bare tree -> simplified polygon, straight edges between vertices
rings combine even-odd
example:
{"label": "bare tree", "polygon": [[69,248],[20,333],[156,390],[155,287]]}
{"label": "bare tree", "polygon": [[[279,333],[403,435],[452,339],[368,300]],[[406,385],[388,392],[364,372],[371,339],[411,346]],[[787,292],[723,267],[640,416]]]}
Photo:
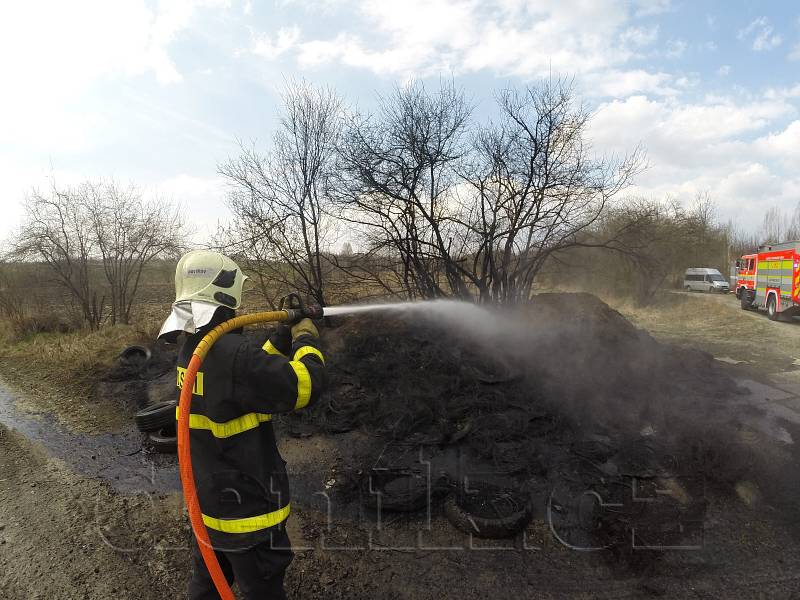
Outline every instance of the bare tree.
{"label": "bare tree", "polygon": [[477,296],[481,301],[515,302],[527,299],[542,266],[558,252],[577,245],[614,245],[614,239],[589,239],[585,235],[614,197],[629,184],[643,162],[639,150],[621,159],[594,156],[585,136],[589,113],[574,102],[572,85],[560,80],[502,92],[496,97],[501,118],[468,137],[470,110],[462,91],[447,83],[431,94],[422,84],[410,84],[381,99],[377,113],[354,118],[341,144],[341,194],[337,201],[344,219],[356,226],[369,258],[396,259],[396,268],[381,268],[378,281],[388,290],[395,290],[397,281],[408,297]]}
{"label": "bare tree", "polygon": [[246,261],[248,268],[260,279],[265,296],[271,301],[278,293],[269,294],[268,284],[277,283],[283,290],[302,289],[322,305],[326,304],[326,271],[329,267],[324,254],[334,232],[325,214],[329,197],[329,182],[334,163],[334,154],[341,127],[342,103],[331,89],[315,88],[304,82],[287,84],[283,97],[283,113],[270,155],[262,155],[255,148],[242,145],[240,156],[219,166],[219,172],[231,183],[227,203],[234,216],[233,225],[224,231],[229,243]]}
{"label": "bare tree", "polygon": [[145,200],[140,190],[134,185],[123,186],[113,181],[96,183],[85,182],[78,190],[81,202],[85,205],[96,247],[109,288],[111,324],[130,323],[132,307],[146,266],[157,258],[178,253],[185,245],[188,229],[179,209],[160,199]]}
{"label": "bare tree", "polygon": [[47,265],[56,282],[65,288],[79,306],[85,322],[93,329],[97,329],[104,319],[105,299],[99,281],[91,276],[91,262],[96,256],[97,244],[91,228],[87,210],[79,195],[70,189],[59,190],[53,182],[48,194],[35,189],[27,197],[24,204],[26,216],[25,222],[16,240],[13,255],[17,258],[41,261]]}
{"label": "bare tree", "polygon": [[800,202],[798,202],[787,224],[784,234],[784,240],[800,240]]}
{"label": "bare tree", "polygon": [[25,201],[26,220],[16,241],[14,257],[46,263],[56,281],[66,289],[79,306],[85,322],[94,330],[106,320],[109,295],[111,323],[128,323],[144,269],[152,260],[168,254],[174,254],[183,245],[187,229],[177,210],[160,200],[146,201],[135,187],[122,188],[114,182],[87,182],[60,190],[53,182],[49,195],[34,190]]}
{"label": "bare tree", "polygon": [[[668,197],[662,201],[639,198],[630,199],[606,213],[597,223],[597,237],[606,238],[612,235],[617,236],[616,252],[594,254],[591,260],[602,280],[610,283],[606,290],[618,294],[630,292],[638,303],[644,305],[652,301],[663,288],[669,279],[683,273],[688,266],[699,266],[697,252],[698,226],[691,211],[687,211],[676,199]],[[701,233],[706,237],[711,237],[713,229],[717,227],[716,222],[707,222],[708,231]],[[712,212],[715,207],[704,204]],[[699,261],[705,267],[705,258]]]}
{"label": "bare tree", "polygon": [[389,291],[395,288],[393,279],[397,279],[406,297],[432,298],[454,294],[465,297],[469,295],[457,255],[463,250],[463,238],[457,224],[451,218],[457,179],[455,165],[465,152],[464,138],[471,110],[461,90],[451,83],[444,83],[432,94],[420,83],[412,83],[381,99],[376,114],[353,116],[340,147],[339,214],[345,221],[358,228],[368,256],[384,262],[397,259],[397,266],[376,274],[381,285]]}
{"label": "bare tree", "polygon": [[594,156],[584,137],[590,114],[574,101],[572,85],[562,80],[550,80],[518,90],[504,90],[497,97],[501,115],[499,122],[483,129],[475,136],[471,157],[461,173],[468,189],[461,204],[461,222],[465,226],[472,248],[468,279],[478,289],[481,299],[499,302],[519,302],[529,297],[538,274],[546,262],[560,252],[576,246],[615,247],[621,232],[609,232],[609,237],[601,239],[586,235],[608,207],[611,200],[629,184],[642,165],[642,154],[638,149],[621,159]]}
{"label": "bare tree", "polygon": [[778,207],[773,206],[766,211],[763,217],[762,226],[759,232],[763,243],[777,243],[783,241],[787,220],[782,210]]}

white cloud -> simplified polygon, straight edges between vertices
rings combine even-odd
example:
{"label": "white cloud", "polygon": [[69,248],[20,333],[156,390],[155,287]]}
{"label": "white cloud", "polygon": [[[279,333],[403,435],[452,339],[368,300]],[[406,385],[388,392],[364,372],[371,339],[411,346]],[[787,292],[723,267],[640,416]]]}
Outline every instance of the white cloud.
{"label": "white cloud", "polygon": [[765,136],[758,138],[754,143],[755,149],[763,156],[774,159],[783,163],[790,168],[800,163],[800,120],[794,120],[782,131],[775,133],[771,133]]}
{"label": "white cloud", "polygon": [[763,51],[773,49],[781,44],[783,40],[780,34],[774,32],[774,29],[767,17],[762,16],[755,19],[746,27],[738,32],[738,38],[741,40],[752,39],[752,49],[756,51]]}
{"label": "white cloud", "polygon": [[668,40],[665,56],[669,58],[678,58],[682,56],[687,48],[688,44],[685,40],[679,39]]}
{"label": "white cloud", "polygon": [[663,72],[653,73],[642,70],[609,70],[588,74],[582,78],[581,83],[582,90],[588,95],[596,97],[606,97],[623,98],[630,95],[646,93],[663,96],[675,95],[679,91],[671,85],[673,77]]}
{"label": "white cloud", "polygon": [[[640,143],[647,151],[650,167],[637,181],[632,193],[661,197],[671,194],[687,202],[698,192],[708,190],[719,202],[724,218],[740,216],[745,227],[748,219],[756,218],[759,209],[768,199],[770,203],[796,203],[800,198],[800,175],[794,167],[800,162],[800,123],[790,90],[773,90],[751,98],[709,97],[698,103],[683,103],[673,96],[655,100],[641,95],[603,103],[590,124],[590,134],[595,148],[622,153]],[[775,132],[764,132],[769,128],[776,128]],[[789,125],[779,126],[788,119]]]}
{"label": "white cloud", "polygon": [[651,27],[631,27],[623,31],[620,35],[620,41],[624,44],[639,47],[643,47],[652,44],[658,39],[659,27],[656,25]]}
{"label": "white cloud", "polygon": [[101,114],[81,111],[83,97],[101,80],[114,81],[149,73],[163,84],[180,83],[182,75],[168,54],[169,46],[183,30],[190,26],[195,12],[200,7],[225,7],[229,0],[183,0],[161,3],[157,11],[152,10],[144,0],[58,2],[32,1],[4,3],[0,9],[0,80],[3,86],[0,102],[0,143],[28,144],[32,139],[47,140],[48,151],[65,147],[73,150],[80,147],[103,126]]}
{"label": "white cloud", "polygon": [[33,0],[24,2],[4,3],[0,16],[0,48],[3,58],[2,73],[28,83],[35,79],[42,79],[72,88],[111,73],[136,74],[151,72],[163,83],[179,81],[181,77],[166,50],[178,33],[189,25],[197,7],[226,6],[228,0],[180,0],[159,4],[159,11],[153,11],[144,0],[123,0],[112,2],[101,0],[86,0],[79,2],[49,2],[45,0]]}
{"label": "white cloud", "polygon": [[521,0],[495,0],[491,2],[471,0],[353,0],[347,6],[359,21],[327,38],[292,39],[282,53],[292,48],[301,66],[307,68],[336,63],[367,69],[377,74],[396,77],[425,76],[444,72],[458,74],[489,70],[499,75],[528,77],[545,76],[552,72],[565,72],[579,75],[604,70],[619,70],[636,55],[635,50],[654,42],[658,35],[658,26],[639,26],[632,22],[632,11],[644,11],[651,15],[669,9],[669,2],[637,2],[634,7],[618,0],[539,0],[532,2]]}
{"label": "white cloud", "polygon": [[274,59],[295,46],[300,37],[300,29],[296,26],[280,28],[274,39],[267,36],[260,36],[255,40],[251,50],[253,54],[269,59]]}
{"label": "white cloud", "polygon": [[721,76],[726,76],[730,74],[731,70],[731,66],[729,65],[721,65],[717,70],[717,74]]}
{"label": "white cloud", "polygon": [[745,102],[737,102],[730,98],[709,98],[705,102],[692,104],[681,103],[676,98],[652,99],[640,95],[606,103],[600,106],[592,123],[593,138],[599,145],[617,150],[643,142],[654,162],[666,165],[685,165],[708,166],[730,150],[731,145],[748,136],[763,130],[772,123],[795,113],[796,109],[785,100],[762,97]]}
{"label": "white cloud", "polygon": [[633,5],[636,16],[652,16],[664,13],[670,11],[672,7],[672,3],[671,0],[634,0]]}
{"label": "white cloud", "polygon": [[795,61],[800,61],[800,42],[798,42],[792,49],[790,53],[787,58],[790,60]]}

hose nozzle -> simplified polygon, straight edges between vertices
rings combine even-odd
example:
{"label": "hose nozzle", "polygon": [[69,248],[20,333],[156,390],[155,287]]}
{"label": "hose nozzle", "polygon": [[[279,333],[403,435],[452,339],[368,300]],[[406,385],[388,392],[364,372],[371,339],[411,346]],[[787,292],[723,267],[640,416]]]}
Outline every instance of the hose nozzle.
{"label": "hose nozzle", "polygon": [[324,315],[323,308],[319,305],[311,303],[307,303],[303,301],[299,294],[295,293],[291,293],[281,299],[280,305],[280,309],[286,311],[288,316],[287,319],[290,322],[298,321],[303,318],[309,318],[313,320],[321,319]]}

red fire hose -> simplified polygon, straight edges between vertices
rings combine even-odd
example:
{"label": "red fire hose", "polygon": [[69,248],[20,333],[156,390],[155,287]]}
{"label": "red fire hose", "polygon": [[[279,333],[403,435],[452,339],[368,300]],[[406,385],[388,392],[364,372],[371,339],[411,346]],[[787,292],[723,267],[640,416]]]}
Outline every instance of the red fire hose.
{"label": "red fire hose", "polygon": [[192,528],[200,549],[204,561],[220,596],[224,600],[235,600],[233,593],[221,569],[204,524],[197,496],[190,454],[189,420],[192,398],[192,392],[197,374],[201,365],[214,343],[227,332],[241,327],[258,323],[294,320],[298,315],[296,310],[290,309],[251,314],[234,318],[219,325],[210,331],[198,344],[187,367],[181,390],[178,411],[177,435],[178,441],[178,454],[183,492]]}

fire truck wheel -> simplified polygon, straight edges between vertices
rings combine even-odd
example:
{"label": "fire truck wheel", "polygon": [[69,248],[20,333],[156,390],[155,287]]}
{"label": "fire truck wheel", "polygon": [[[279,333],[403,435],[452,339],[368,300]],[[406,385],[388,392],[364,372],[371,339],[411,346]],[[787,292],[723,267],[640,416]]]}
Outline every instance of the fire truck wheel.
{"label": "fire truck wheel", "polygon": [[767,305],[767,311],[769,319],[774,321],[778,320],[779,316],[776,305],[775,297],[774,295],[769,298]]}
{"label": "fire truck wheel", "polygon": [[740,305],[742,310],[750,310],[752,307],[752,300],[750,296],[749,291],[743,289],[740,294]]}

